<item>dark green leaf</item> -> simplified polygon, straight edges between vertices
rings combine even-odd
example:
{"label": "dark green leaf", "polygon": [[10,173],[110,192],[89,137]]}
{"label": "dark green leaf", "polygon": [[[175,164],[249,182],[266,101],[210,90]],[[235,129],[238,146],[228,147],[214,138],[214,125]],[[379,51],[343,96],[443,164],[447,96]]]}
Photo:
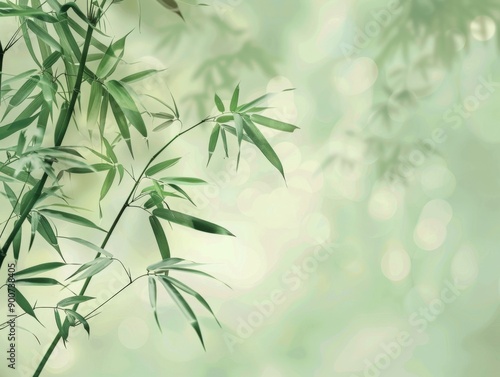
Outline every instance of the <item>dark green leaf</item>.
{"label": "dark green leaf", "polygon": [[17,277],[24,275],[28,275],[38,273],[42,273],[48,271],[65,266],[66,266],[66,264],[62,262],[48,262],[50,263],[46,263],[30,267],[16,272],[15,275]]}
{"label": "dark green leaf", "polygon": [[162,259],[170,258],[170,251],[167,239],[164,232],[163,228],[159,220],[154,216],[149,217],[150,224],[153,230],[160,252]]}
{"label": "dark green leaf", "polygon": [[240,89],[239,88],[239,84],[238,84],[235,89],[232,96],[230,104],[230,110],[231,112],[235,112],[238,106],[239,94]]}
{"label": "dark green leaf", "polygon": [[130,83],[142,80],[143,79],[150,77],[156,74],[161,71],[154,69],[150,69],[142,71],[141,71],[127,76],[118,81],[129,83]]}
{"label": "dark green leaf", "polygon": [[209,151],[209,155],[207,165],[207,167],[209,163],[216,148],[216,147],[220,132],[220,124],[217,123],[214,127],[211,133],[208,150]]}
{"label": "dark green leaf", "polygon": [[38,212],[40,212],[51,217],[73,223],[78,225],[87,227],[99,230],[105,232],[105,230],[99,227],[91,221],[83,217],[78,215],[57,210],[49,209],[43,209]]}
{"label": "dark green leaf", "polygon": [[216,234],[234,236],[233,234],[226,229],[220,226],[201,219],[184,214],[179,212],[166,209],[155,209],[152,214],[161,218],[199,231]]}
{"label": "dark green leaf", "polygon": [[115,179],[116,175],[116,169],[110,169],[108,172],[101,188],[100,197],[100,201],[103,200],[109,191]]}
{"label": "dark green leaf", "polygon": [[77,296],[73,296],[62,300],[57,303],[57,306],[62,307],[78,304],[94,299],[95,299],[95,297],[83,296],[79,295]]}
{"label": "dark green leaf", "polygon": [[16,303],[21,307],[21,309],[29,315],[38,320],[32,306],[31,305],[28,301],[21,293],[17,288],[14,288],[15,290]]}
{"label": "dark green leaf", "polygon": [[27,20],[27,25],[38,38],[39,38],[49,46],[55,50],[59,52],[62,52],[62,48],[58,42],[45,30],[41,27],[36,24],[32,21],[31,20]]}
{"label": "dark green leaf", "polygon": [[158,0],[158,2],[164,6],[164,7],[180,16],[183,20],[184,18],[179,7],[177,1],[173,0]]}
{"label": "dark green leaf", "polygon": [[146,176],[152,176],[164,170],[169,168],[177,163],[181,158],[179,157],[180,158],[176,158],[164,161],[154,165],[148,168],[145,173]]}
{"label": "dark green leaf", "polygon": [[291,124],[272,119],[261,115],[256,114],[252,114],[254,115],[251,115],[251,120],[256,123],[260,124],[267,127],[286,132],[292,132],[299,128]]}
{"label": "dark green leaf", "polygon": [[65,309],[65,312],[68,317],[72,317],[77,320],[81,323],[88,334],[89,336],[90,334],[90,327],[88,323],[84,317],[75,311],[70,309]]}
{"label": "dark green leaf", "polygon": [[18,120],[15,121],[2,127],[0,127],[0,140],[4,139],[13,134],[31,125],[35,120],[38,117],[39,113],[35,115],[34,116]]}
{"label": "dark green leaf", "polygon": [[41,278],[35,277],[37,278],[29,278],[17,279],[15,284],[24,285],[25,285],[46,286],[48,286],[63,285],[56,280],[51,278]]}

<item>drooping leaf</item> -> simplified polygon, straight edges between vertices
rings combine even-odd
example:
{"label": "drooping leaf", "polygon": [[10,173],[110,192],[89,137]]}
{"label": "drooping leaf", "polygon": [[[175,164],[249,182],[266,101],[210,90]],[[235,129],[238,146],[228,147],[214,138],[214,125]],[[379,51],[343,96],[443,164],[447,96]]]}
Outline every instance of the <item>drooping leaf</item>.
{"label": "drooping leaf", "polygon": [[97,81],[93,81],[91,87],[89,102],[87,113],[87,122],[90,127],[93,127],[97,122],[99,114],[102,97],[103,88],[101,83]]}
{"label": "drooping leaf", "polygon": [[39,114],[39,113],[35,115],[30,117],[18,120],[16,120],[13,122],[4,126],[0,127],[0,140],[4,139],[13,134],[28,127],[29,126],[36,120]]}
{"label": "drooping leaf", "polygon": [[208,303],[203,297],[203,296],[185,284],[178,280],[172,277],[168,276],[161,277],[169,281],[175,286],[179,289],[191,295],[197,299],[212,315],[219,326],[221,327],[221,326],[215,314]]}
{"label": "drooping leaf", "polygon": [[112,168],[108,172],[101,188],[100,195],[100,199],[98,200],[102,201],[105,197],[109,191],[111,187],[114,182],[116,175],[116,169]]}
{"label": "drooping leaf", "polygon": [[120,107],[126,117],[135,128],[140,132],[143,137],[147,137],[147,130],[143,119],[141,114],[138,109],[132,97],[125,86],[120,82],[115,80],[111,80],[107,82],[107,88],[109,93]]}
{"label": "drooping leaf", "polygon": [[37,232],[57,251],[64,261],[64,258],[59,247],[57,238],[53,229],[46,217],[40,214],[39,219],[39,224],[37,228]]}
{"label": "drooping leaf", "polygon": [[159,248],[162,259],[170,258],[170,250],[166,236],[162,226],[159,220],[154,216],[149,217],[150,224],[153,230],[155,237],[157,243]]}
{"label": "drooping leaf", "polygon": [[258,114],[254,114],[250,117],[253,122],[254,122],[273,129],[286,132],[292,132],[299,128],[298,127],[288,123],[283,122],[273,119]]}
{"label": "drooping leaf", "polygon": [[150,69],[142,71],[141,71],[127,76],[118,81],[128,83],[133,83],[152,76],[155,75],[161,71],[154,69]]}
{"label": "drooping leaf", "polygon": [[69,317],[73,317],[81,323],[88,334],[90,337],[90,327],[86,319],[81,315],[75,311],[71,309],[64,309],[67,316]]}
{"label": "drooping leaf", "polygon": [[34,75],[29,78],[16,92],[11,98],[8,105],[8,108],[3,118],[14,108],[18,106],[25,101],[37,86],[40,79],[40,75]]}
{"label": "drooping leaf", "polygon": [[61,110],[55,127],[54,136],[54,145],[59,146],[62,142],[66,131],[65,126],[66,126],[65,121],[66,118],[68,114],[69,106],[69,104],[66,100],[61,107]]}
{"label": "drooping leaf", "polygon": [[38,321],[38,318],[37,318],[33,308],[26,298],[21,293],[17,288],[14,288],[15,290],[16,303],[20,306],[23,311],[34,318]]}
{"label": "drooping leaf", "polygon": [[58,42],[45,30],[34,22],[30,20],[27,20],[27,25],[30,30],[39,38],[45,43],[53,49],[59,52],[62,52],[62,48]]}
{"label": "drooping leaf", "polygon": [[56,324],[64,344],[64,346],[68,338],[69,332],[69,322],[65,320],[64,324],[62,323],[60,315],[58,311],[58,309],[54,309],[54,313],[55,319]]}
{"label": "drooping leaf", "polygon": [[156,209],[153,211],[153,215],[171,222],[191,228],[199,231],[216,234],[234,236],[233,234],[226,229],[220,226],[204,220],[185,214],[175,211],[167,209]]}
{"label": "drooping leaf", "polygon": [[183,20],[184,18],[179,7],[177,1],[173,0],[157,0],[159,3],[169,10],[175,13],[181,17]]}
{"label": "drooping leaf", "polygon": [[[17,261],[19,258],[21,248],[22,236],[22,226],[16,234],[12,243],[14,259]],[[18,219],[16,222],[17,225],[17,221],[20,221]]]}
{"label": "drooping leaf", "polygon": [[60,238],[67,239],[80,244],[89,248],[100,254],[104,255],[110,258],[112,258],[112,254],[100,247],[86,240],[80,238],[74,237],[64,237],[60,236]]}
{"label": "drooping leaf", "polygon": [[169,280],[165,279],[165,277],[159,277],[160,281],[163,285],[173,300],[186,317],[197,334],[204,349],[205,349],[204,341],[202,335],[200,326],[196,316],[191,308],[187,302],[177,289],[173,285]]}
{"label": "drooping leaf", "polygon": [[35,278],[27,278],[17,279],[15,284],[24,285],[44,286],[48,286],[63,285],[56,280],[51,278],[33,277]]}
{"label": "drooping leaf", "polygon": [[216,147],[220,132],[220,124],[217,123],[214,127],[211,133],[211,135],[209,141],[209,148],[208,146],[209,155],[207,165],[209,164]]}
{"label": "drooping leaf", "polygon": [[101,60],[96,72],[97,77],[101,79],[105,79],[111,75],[115,71],[118,64],[121,60],[124,54],[126,37],[129,35],[127,35],[115,42],[110,45],[105,52],[104,56]]}
{"label": "drooping leaf", "polygon": [[223,145],[226,157],[229,157],[229,155],[227,139],[226,133],[224,128],[221,128],[220,133],[221,131],[221,136],[223,143]]}
{"label": "drooping leaf", "polygon": [[155,279],[149,275],[148,279],[149,295],[150,303],[153,309],[154,317],[160,331],[162,331],[161,328],[157,313],[157,288]]}
{"label": "drooping leaf", "polygon": [[107,232],[95,224],[91,221],[79,215],[52,209],[43,209],[38,211],[48,216],[62,220],[79,225],[95,229],[105,232]]}
{"label": "drooping leaf", "polygon": [[243,125],[246,133],[249,137],[260,150],[263,154],[268,160],[281,174],[285,179],[284,170],[282,164],[279,158],[269,143],[252,121],[248,118],[244,118]]}
{"label": "drooping leaf", "polygon": [[98,258],[86,263],[79,268],[76,272],[69,276],[66,280],[67,280],[75,276],[77,277],[72,280],[77,281],[85,279],[93,276],[104,270],[106,268],[113,262],[113,259],[101,257]]}

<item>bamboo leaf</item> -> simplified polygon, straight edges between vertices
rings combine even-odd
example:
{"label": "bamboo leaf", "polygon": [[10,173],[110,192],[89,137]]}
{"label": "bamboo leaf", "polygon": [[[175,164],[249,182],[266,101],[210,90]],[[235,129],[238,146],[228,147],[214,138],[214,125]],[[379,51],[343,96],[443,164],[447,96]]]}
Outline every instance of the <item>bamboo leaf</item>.
{"label": "bamboo leaf", "polygon": [[121,135],[125,141],[132,156],[133,156],[129,127],[127,119],[124,113],[119,105],[112,96],[109,96],[109,102],[115,119],[119,129]]}
{"label": "bamboo leaf", "polygon": [[286,132],[294,132],[298,127],[288,123],[283,122],[273,119],[258,114],[254,114],[250,117],[253,122],[254,122],[273,129]]}
{"label": "bamboo leaf", "polygon": [[81,323],[88,334],[90,337],[90,327],[88,323],[84,317],[75,311],[71,309],[64,309],[67,316],[69,317],[73,317]]}
{"label": "bamboo leaf", "polygon": [[173,300],[186,317],[197,334],[204,349],[205,349],[204,341],[198,321],[193,311],[187,302],[179,292],[172,284],[171,282],[164,277],[159,277],[160,281],[163,285]]}
{"label": "bamboo leaf", "polygon": [[74,214],[61,211],[52,209],[43,209],[38,212],[40,212],[51,217],[79,225],[99,230],[105,232],[105,230],[99,227],[91,221],[79,215]]}
{"label": "bamboo leaf", "polygon": [[89,248],[95,251],[100,254],[104,255],[110,258],[112,258],[112,254],[100,247],[86,240],[80,238],[74,237],[64,237],[60,236],[60,238],[67,239],[80,244]]}
{"label": "bamboo leaf", "polygon": [[105,197],[109,191],[111,187],[114,182],[116,175],[116,168],[115,170],[114,168],[109,170],[103,183],[103,186],[101,187],[100,198],[99,200],[102,201]]}
{"label": "bamboo leaf", "polygon": [[175,165],[181,158],[179,157],[180,158],[176,158],[164,161],[154,165],[153,166],[148,168],[145,173],[146,176],[152,176]]}
{"label": "bamboo leaf", "polygon": [[147,137],[147,130],[143,119],[141,114],[138,109],[132,97],[123,84],[116,80],[112,80],[107,82],[108,93],[112,96],[123,112],[126,117],[135,128],[140,132],[142,136]]}
{"label": "bamboo leaf", "polygon": [[26,128],[32,124],[37,118],[39,114],[39,113],[35,115],[34,116],[18,120],[16,120],[13,122],[2,127],[0,127],[0,140],[4,139],[13,134]]}
{"label": "bamboo leaf", "polygon": [[149,69],[147,70],[141,71],[127,76],[119,80],[119,81],[127,83],[131,83],[136,82],[155,75],[160,72],[162,71],[154,69]]}
{"label": "bamboo leaf", "polygon": [[67,173],[78,174],[85,174],[97,172],[107,171],[113,168],[113,165],[105,163],[96,163],[98,164],[93,164],[88,167],[74,167],[66,169]]}
{"label": "bamboo leaf", "polygon": [[69,104],[66,100],[61,107],[61,110],[55,127],[54,136],[54,144],[57,146],[61,145],[66,130],[65,127],[66,127],[65,120],[67,116],[69,105]]}
{"label": "bamboo leaf", "polygon": [[207,182],[203,180],[198,178],[184,177],[165,177],[158,180],[163,183],[170,184],[194,185],[207,184]]}
{"label": "bamboo leaf", "polygon": [[[22,226],[17,233],[15,235],[13,242],[12,241],[14,259],[17,261],[19,258],[21,248],[22,236]],[[20,221],[18,219],[16,222],[17,225],[17,221]]]}
{"label": "bamboo leaf", "polygon": [[53,229],[46,217],[40,214],[39,217],[39,224],[37,228],[38,233],[57,251],[63,260],[64,260],[63,256],[59,247],[57,238]]}
{"label": "bamboo leaf", "polygon": [[58,42],[45,30],[41,27],[36,24],[32,21],[31,20],[27,20],[27,25],[30,30],[39,38],[49,46],[53,49],[59,52],[62,52],[62,48]]}
{"label": "bamboo leaf", "polygon": [[171,183],[168,185],[178,192],[185,198],[189,201],[195,206],[197,205],[194,202],[186,192],[180,187],[175,184],[171,184]]}
{"label": "bamboo leaf", "polygon": [[169,10],[175,13],[181,17],[184,21],[184,18],[182,14],[178,5],[177,1],[173,0],[158,0],[159,3]]}
{"label": "bamboo leaf", "polygon": [[148,276],[149,295],[150,303],[153,309],[155,320],[161,332],[161,328],[157,313],[157,289],[156,282],[154,278],[150,276],[149,278]]}
{"label": "bamboo leaf", "polygon": [[196,298],[212,315],[219,326],[220,327],[222,326],[221,325],[217,318],[215,314],[208,303],[203,297],[203,296],[185,284],[178,280],[172,277],[168,276],[161,277],[171,282],[173,285]]}
{"label": "bamboo leaf", "polygon": [[96,298],[94,297],[85,296],[81,295],[76,295],[78,296],[73,296],[62,300],[57,303],[57,306],[62,307],[69,306],[82,303]]}
{"label": "bamboo leaf", "polygon": [[209,163],[216,148],[216,147],[220,132],[220,124],[217,123],[214,127],[211,133],[208,150],[209,151],[209,155],[207,165],[207,167]]}
{"label": "bamboo leaf", "polygon": [[162,259],[166,259],[170,258],[170,250],[166,236],[162,226],[159,220],[154,216],[149,217],[150,224],[153,230],[155,237],[157,243],[159,248]]}
{"label": "bamboo leaf", "polygon": [[113,261],[113,259],[101,257],[99,257],[81,266],[76,272],[69,276],[66,280],[70,279],[74,276],[79,275],[72,281],[77,281],[81,280],[86,279],[95,275],[102,271],[110,265]]}
{"label": "bamboo leaf", "polygon": [[235,112],[238,106],[239,94],[240,89],[238,84],[235,89],[232,96],[230,104],[230,110],[231,112]]}
{"label": "bamboo leaf", "polygon": [[207,221],[178,212],[167,209],[155,209],[152,214],[158,217],[199,231],[216,234],[234,236],[233,234],[226,229],[220,226]]}
{"label": "bamboo leaf", "polygon": [[50,263],[46,263],[30,267],[16,272],[15,275],[17,277],[21,276],[26,275],[41,273],[48,271],[65,266],[66,266],[66,264],[62,262],[48,262]]}
{"label": "bamboo leaf", "polygon": [[220,98],[217,94],[215,94],[214,99],[217,108],[222,114],[225,110],[225,107],[221,99]]}
{"label": "bamboo leaf", "polygon": [[33,277],[35,278],[26,278],[18,279],[16,280],[16,284],[22,285],[47,286],[63,285],[56,280],[51,278]]}
{"label": "bamboo leaf", "polygon": [[223,143],[223,145],[226,157],[229,157],[229,155],[227,139],[226,133],[224,128],[221,128],[221,136]]}
{"label": "bamboo leaf", "polygon": [[87,122],[89,126],[93,126],[93,125],[97,124],[97,121],[99,114],[101,104],[103,89],[101,83],[98,81],[93,81],[91,87],[89,102],[87,113]]}
{"label": "bamboo leaf", "polygon": [[250,138],[268,160],[279,171],[285,180],[284,170],[280,160],[276,153],[257,127],[253,123],[250,119],[245,118],[243,123],[245,131]]}
{"label": "bamboo leaf", "polygon": [[38,318],[37,318],[33,308],[29,302],[28,301],[17,288],[13,288],[15,289],[15,294],[16,302],[21,308],[26,313],[34,318],[38,321]]}
{"label": "bamboo leaf", "polygon": [[125,41],[128,34],[109,46],[105,52],[104,56],[101,60],[96,72],[97,77],[101,79],[105,79],[112,74],[115,70],[118,64],[121,60],[124,54],[125,48]]}

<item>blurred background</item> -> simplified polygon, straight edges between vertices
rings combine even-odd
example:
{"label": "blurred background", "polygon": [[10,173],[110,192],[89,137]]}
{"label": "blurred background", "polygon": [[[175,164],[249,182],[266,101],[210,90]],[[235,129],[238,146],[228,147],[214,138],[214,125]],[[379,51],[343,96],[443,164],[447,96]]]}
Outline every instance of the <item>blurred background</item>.
{"label": "blurred background", "polygon": [[[239,171],[235,172],[235,155],[226,160],[220,150],[206,169],[209,128],[202,128],[177,143],[169,154],[184,159],[176,168],[179,174],[201,177],[211,184],[188,188],[198,209],[181,203],[175,208],[223,225],[237,235],[234,239],[195,233],[185,228],[166,229],[173,255],[208,264],[203,268],[232,287],[190,275],[182,278],[206,297],[222,324],[222,330],[202,307],[195,304],[206,340],[206,353],[176,305],[161,291],[159,309],[163,332],[158,331],[150,308],[146,280],[138,283],[114,300],[91,323],[91,338],[81,329],[74,331],[67,348],[59,346],[48,364],[45,375],[82,377],[135,376],[236,377],[390,377],[497,376],[500,369],[499,252],[500,164],[500,126],[499,3],[492,0],[355,0],[351,1],[311,0],[270,1],[208,0],[208,7],[180,4],[186,21],[152,1],[125,1],[114,5],[108,16],[106,33],[117,38],[130,31],[122,73],[132,73],[147,68],[165,69],[161,74],[136,85],[136,91],[169,99],[169,89],[176,98],[186,126],[214,112],[213,96],[216,91],[225,102],[239,82],[242,99],[249,100],[266,92],[297,88],[270,99],[268,115],[301,127],[293,134],[266,133],[282,160],[288,184],[258,152],[247,144],[243,150]],[[138,275],[158,259],[155,241],[145,217],[131,210],[120,225],[108,248]],[[38,334],[42,347],[29,333],[21,333],[18,375],[30,376],[56,330],[49,312],[44,327],[25,317],[22,324]],[[88,294],[103,301],[128,280],[117,265],[93,280]],[[77,176],[69,187],[76,203],[96,210],[100,184]],[[102,226],[109,226],[121,204],[120,196],[128,187],[125,182],[103,204]],[[144,141],[135,140],[137,170],[146,162],[148,152]],[[167,139],[168,133],[150,141],[153,151]],[[35,288],[27,296],[42,303],[45,297]],[[83,254],[80,261],[86,261],[92,256]]]}

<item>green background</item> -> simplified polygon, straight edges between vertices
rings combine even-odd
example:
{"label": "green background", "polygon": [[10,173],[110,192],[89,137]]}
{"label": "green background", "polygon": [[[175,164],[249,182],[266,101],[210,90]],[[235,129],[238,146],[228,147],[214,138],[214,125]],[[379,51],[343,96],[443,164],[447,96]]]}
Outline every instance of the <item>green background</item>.
{"label": "green background", "polygon": [[[497,376],[500,369],[498,354],[500,343],[498,217],[500,205],[498,102],[500,78],[497,21],[500,7],[493,1],[407,1],[402,5],[392,1],[262,0],[225,0],[209,2],[210,7],[181,6],[186,22],[153,1],[141,1],[141,25],[136,1],[125,1],[114,6],[107,19],[107,35],[119,37],[133,29],[127,44],[126,61],[119,69],[126,74],[147,68],[166,69],[160,74],[137,85],[136,90],[168,99],[169,88],[177,99],[185,126],[214,111],[212,97],[215,91],[227,102],[239,82],[243,100],[268,92],[297,88],[270,99],[268,114],[302,128],[292,134],[266,133],[282,160],[287,176],[287,184],[264,158],[248,145],[244,148],[238,173],[233,159],[224,159],[220,150],[206,169],[208,127],[183,138],[170,153],[184,158],[180,173],[202,177],[211,184],[189,190],[199,208],[177,207],[225,226],[238,236],[234,239],[194,233],[186,229],[167,230],[173,255],[208,264],[203,268],[231,286],[190,276],[184,279],[206,297],[222,324],[221,330],[201,306],[197,307],[208,350],[204,352],[193,331],[167,295],[160,294],[159,314],[164,333],[158,331],[150,308],[146,281],[141,281],[114,300],[91,323],[90,341],[82,329],[73,331],[67,350],[60,345],[48,364],[44,375],[84,377],[135,376],[242,377],[299,377],[362,376],[406,377]],[[158,257],[146,219],[133,211],[126,215],[108,249],[128,264],[136,276]],[[45,328],[24,317],[19,323],[38,334],[42,347],[27,332],[20,332],[18,372],[7,372],[3,361],[1,375],[30,376],[56,329],[50,312],[46,315]],[[94,279],[88,293],[102,301],[127,281],[122,271],[116,266]],[[72,180],[70,190],[77,203],[96,210],[100,178],[93,182],[84,177]],[[103,227],[113,220],[128,186],[124,183],[104,204]],[[137,170],[148,156],[145,143],[135,140]],[[54,297],[35,287],[26,296],[41,303]],[[21,45],[16,51],[18,62],[6,62],[6,71],[27,63]],[[29,263],[44,262],[49,254],[40,251]],[[151,151],[166,141],[166,135],[151,140]],[[92,256],[81,254],[82,263]]]}

